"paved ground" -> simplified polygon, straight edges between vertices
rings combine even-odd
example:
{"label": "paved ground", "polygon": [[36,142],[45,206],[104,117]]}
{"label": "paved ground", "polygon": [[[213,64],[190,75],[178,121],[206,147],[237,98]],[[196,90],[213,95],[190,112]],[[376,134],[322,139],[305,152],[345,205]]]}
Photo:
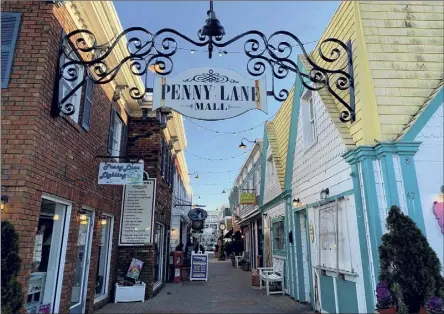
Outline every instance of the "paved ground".
{"label": "paved ground", "polygon": [[251,273],[242,271],[231,266],[231,261],[217,261],[210,257],[209,270],[209,278],[208,282],[186,282],[182,284],[175,284],[169,283],[152,299],[144,302],[109,304],[94,313],[313,313],[309,306],[297,303],[287,296],[277,295],[267,296],[264,291],[260,291],[258,287],[251,286]]}

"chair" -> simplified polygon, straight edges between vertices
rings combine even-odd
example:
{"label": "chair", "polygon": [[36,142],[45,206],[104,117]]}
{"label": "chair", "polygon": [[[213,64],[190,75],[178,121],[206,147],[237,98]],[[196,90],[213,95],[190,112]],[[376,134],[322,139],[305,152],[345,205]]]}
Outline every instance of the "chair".
{"label": "chair", "polygon": [[242,267],[242,263],[246,261],[249,261],[249,253],[248,251],[244,251],[242,256],[235,256],[235,266],[236,268],[240,268]]}
{"label": "chair", "polygon": [[[258,268],[259,272],[260,286],[261,291],[262,290],[263,284],[264,281],[267,291],[267,295],[274,294],[284,294],[284,259],[273,258],[273,267],[264,267]],[[270,291],[269,287],[271,283],[281,283],[281,291]]]}

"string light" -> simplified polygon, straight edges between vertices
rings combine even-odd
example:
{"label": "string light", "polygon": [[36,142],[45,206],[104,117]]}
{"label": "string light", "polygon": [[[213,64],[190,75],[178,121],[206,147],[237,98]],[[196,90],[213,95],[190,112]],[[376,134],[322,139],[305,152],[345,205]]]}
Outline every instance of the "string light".
{"label": "string light", "polygon": [[196,155],[190,154],[189,155],[196,158],[197,159],[207,160],[216,161],[221,161],[226,160],[233,159],[240,156],[244,155],[248,152],[243,152],[243,153],[236,155],[228,157],[222,158],[212,158],[204,157]]}

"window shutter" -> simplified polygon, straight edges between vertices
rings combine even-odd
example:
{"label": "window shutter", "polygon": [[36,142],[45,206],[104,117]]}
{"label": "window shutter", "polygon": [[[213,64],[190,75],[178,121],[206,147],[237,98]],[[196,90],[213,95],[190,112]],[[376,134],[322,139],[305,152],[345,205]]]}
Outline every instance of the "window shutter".
{"label": "window shutter", "polygon": [[21,14],[13,12],[2,12],[1,15],[1,81],[1,88],[7,88],[8,86],[14,55],[15,48],[18,36],[18,30],[19,30]]}
{"label": "window shutter", "polygon": [[88,76],[86,84],[85,97],[83,107],[82,117],[82,121],[81,125],[85,130],[89,130],[90,125],[91,111],[93,96],[93,90],[94,84],[93,86],[93,82]]}
{"label": "window shutter", "polygon": [[116,111],[113,106],[110,112],[110,125],[109,129],[108,146],[108,153],[111,155],[109,156],[113,156],[113,144],[114,128],[116,116]]}
{"label": "window shutter", "polygon": [[127,152],[128,136],[128,127],[123,121],[122,125],[121,142],[120,151],[122,156],[127,156]]}

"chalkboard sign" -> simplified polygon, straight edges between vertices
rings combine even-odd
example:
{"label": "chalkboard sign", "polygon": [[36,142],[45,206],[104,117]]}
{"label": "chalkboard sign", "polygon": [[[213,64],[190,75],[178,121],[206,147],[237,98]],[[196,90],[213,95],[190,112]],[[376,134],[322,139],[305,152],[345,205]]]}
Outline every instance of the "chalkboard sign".
{"label": "chalkboard sign", "polygon": [[190,281],[203,281],[203,280],[207,281],[208,279],[208,254],[204,253],[197,253],[192,252],[191,258],[191,262]]}

